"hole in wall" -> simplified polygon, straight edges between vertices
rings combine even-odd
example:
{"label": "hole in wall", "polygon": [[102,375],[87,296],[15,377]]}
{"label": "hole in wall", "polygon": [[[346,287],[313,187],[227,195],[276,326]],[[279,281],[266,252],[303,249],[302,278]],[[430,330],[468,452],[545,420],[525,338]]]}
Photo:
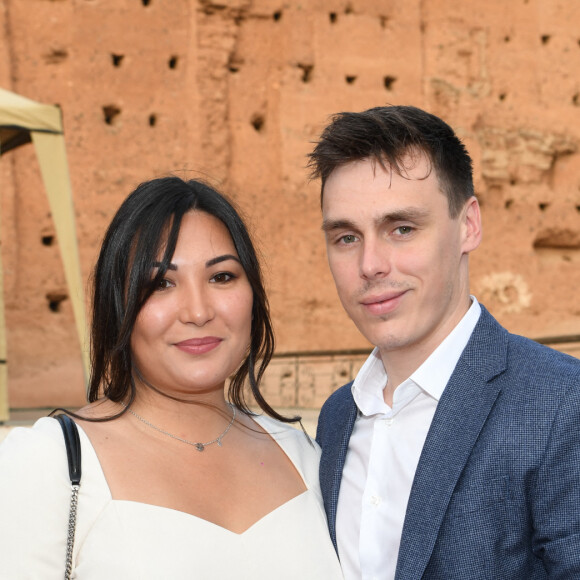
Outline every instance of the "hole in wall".
{"label": "hole in wall", "polygon": [[538,205],[538,209],[539,207],[540,211],[545,211],[548,206],[549,208],[549,203],[545,202],[541,202]]}
{"label": "hole in wall", "polygon": [[111,57],[112,63],[114,67],[120,67],[122,62],[124,58],[124,55],[111,53]]}
{"label": "hole in wall", "polygon": [[168,63],[168,67],[173,70],[177,68],[178,61],[178,57],[174,55],[173,55],[169,58]]}
{"label": "hole in wall", "polygon": [[504,101],[506,97],[506,93],[500,93],[499,95],[499,99],[500,101]]}
{"label": "hole in wall", "polygon": [[105,105],[102,109],[104,116],[105,123],[109,125],[113,124],[116,117],[121,113],[121,109],[114,105]]}
{"label": "hole in wall", "polygon": [[393,89],[393,85],[397,79],[396,77],[390,76],[385,76],[383,80],[384,80],[384,85],[387,91],[388,89],[389,91]]}
{"label": "hole in wall", "polygon": [[551,38],[551,35],[542,35],[541,37],[541,41],[543,45],[547,45]]}
{"label": "hole in wall", "polygon": [[142,1],[142,5],[145,7],[149,6],[151,4],[151,0],[140,0]]}
{"label": "hole in wall", "polygon": [[511,39],[509,35],[506,35],[503,40],[504,40],[505,43],[507,43],[511,41]]}
{"label": "hole in wall", "polygon": [[389,19],[387,16],[380,15],[379,17],[380,25],[382,29],[386,29]]}
{"label": "hole in wall", "polygon": [[353,75],[354,76],[347,75],[345,78],[347,84],[352,84],[356,81],[357,77]]}
{"label": "hole in wall", "polygon": [[281,19],[282,15],[282,11],[277,11],[273,13],[273,20],[277,22]]}
{"label": "hole in wall", "polygon": [[301,78],[302,82],[306,83],[310,82],[312,77],[313,65],[309,64],[306,64],[298,63],[298,68],[302,70],[302,74]]}
{"label": "hole in wall", "polygon": [[504,205],[505,209],[510,209],[513,204],[513,199],[509,199],[505,201]]}
{"label": "hole in wall", "polygon": [[333,12],[329,13],[329,19],[331,24],[335,24],[337,20],[337,14]]}
{"label": "hole in wall", "polygon": [[42,245],[47,246],[52,246],[54,242],[54,236],[52,235],[45,235],[41,237],[41,241]]}
{"label": "hole in wall", "polygon": [[261,132],[264,126],[265,121],[262,115],[258,114],[256,114],[251,118],[251,123],[254,128],[257,132]]}
{"label": "hole in wall", "polygon": [[353,4],[348,3],[345,8],[344,14],[352,14],[354,11],[352,5]]}
{"label": "hole in wall", "polygon": [[157,118],[156,114],[150,114],[148,118],[148,122],[150,127],[154,127],[155,126],[157,122]]}
{"label": "hole in wall", "polygon": [[68,295],[60,292],[50,292],[45,295],[48,302],[48,306],[50,311],[55,312],[55,313],[60,312],[62,302],[68,298]]}
{"label": "hole in wall", "polygon": [[509,182],[511,186],[513,186],[517,185],[517,180],[515,178],[511,178]]}
{"label": "hole in wall", "polygon": [[572,102],[574,106],[579,106],[580,104],[580,93],[576,93],[572,98]]}
{"label": "hole in wall", "polygon": [[53,49],[44,57],[47,64],[58,64],[65,60],[68,56],[68,52],[63,49]]}
{"label": "hole in wall", "polygon": [[580,211],[580,205],[576,205],[575,208],[579,213]]}
{"label": "hole in wall", "polygon": [[576,250],[580,249],[580,240],[575,231],[565,228],[548,228],[548,229],[538,232],[534,241],[533,244],[534,249],[538,248],[543,249],[570,250],[571,249]]}

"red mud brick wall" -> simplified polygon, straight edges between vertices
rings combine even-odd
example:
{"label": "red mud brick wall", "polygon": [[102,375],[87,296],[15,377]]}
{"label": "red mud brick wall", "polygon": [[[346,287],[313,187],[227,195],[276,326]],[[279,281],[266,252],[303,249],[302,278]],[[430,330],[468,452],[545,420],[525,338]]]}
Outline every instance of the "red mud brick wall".
{"label": "red mud brick wall", "polygon": [[[305,162],[312,143],[332,113],[391,103],[417,105],[442,117],[454,127],[472,153],[484,222],[484,244],[472,257],[472,292],[512,331],[534,338],[558,337],[571,343],[562,347],[575,354],[580,327],[580,57],[580,3],[549,0],[488,1],[464,0],[309,1],[77,0],[0,0],[0,86],[41,102],[59,104],[63,112],[83,276],[87,283],[104,230],[122,199],[142,180],[172,173],[185,177],[204,177],[229,194],[244,210],[263,256],[278,343],[277,355],[266,380],[266,391],[274,405],[316,408],[334,388],[353,376],[370,347],[341,310],[326,263],[320,220],[318,183],[308,183]],[[82,404],[84,397],[80,352],[53,224],[32,145],[27,145],[0,158],[0,234],[6,304],[10,405],[15,408]]]}

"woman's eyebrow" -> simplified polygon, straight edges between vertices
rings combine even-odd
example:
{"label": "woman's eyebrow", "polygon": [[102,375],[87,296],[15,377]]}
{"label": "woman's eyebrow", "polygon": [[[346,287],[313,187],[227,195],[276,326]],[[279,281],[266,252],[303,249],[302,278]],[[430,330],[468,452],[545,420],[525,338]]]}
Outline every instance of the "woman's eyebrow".
{"label": "woman's eyebrow", "polygon": [[[204,265],[208,268],[222,262],[229,260],[233,260],[241,264],[240,260],[237,256],[229,254],[218,256],[207,261]],[[167,265],[167,270],[177,271],[179,267],[175,264],[171,263]],[[153,262],[152,267],[157,268],[163,267],[161,262]]]}
{"label": "woman's eyebrow", "polygon": [[[176,271],[178,269],[177,265],[171,263],[167,265],[167,269]],[[160,268],[164,265],[160,262],[153,262],[152,267],[155,268]]]}
{"label": "woman's eyebrow", "polygon": [[205,265],[207,266],[205,267],[210,267],[227,260],[233,260],[241,264],[241,263],[238,257],[234,255],[229,254],[225,254],[225,255],[218,256],[207,261]]}

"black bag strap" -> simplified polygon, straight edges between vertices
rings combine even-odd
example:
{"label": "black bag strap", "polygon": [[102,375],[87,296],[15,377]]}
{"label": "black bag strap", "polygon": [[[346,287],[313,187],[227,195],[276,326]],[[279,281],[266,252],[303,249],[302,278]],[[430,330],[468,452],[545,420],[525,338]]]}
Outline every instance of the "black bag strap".
{"label": "black bag strap", "polygon": [[69,474],[70,478],[72,484],[79,485],[80,483],[82,471],[81,466],[81,449],[79,433],[75,422],[69,416],[62,414],[54,416],[60,423],[64,436],[67,454]]}
{"label": "black bag strap", "polygon": [[78,494],[80,486],[81,474],[81,447],[78,429],[75,423],[68,415],[60,414],[54,417],[59,421],[64,436],[67,455],[69,474],[71,482],[71,499],[68,528],[66,557],[65,562],[65,580],[70,580],[72,573],[72,560],[76,526],[76,521],[78,502]]}

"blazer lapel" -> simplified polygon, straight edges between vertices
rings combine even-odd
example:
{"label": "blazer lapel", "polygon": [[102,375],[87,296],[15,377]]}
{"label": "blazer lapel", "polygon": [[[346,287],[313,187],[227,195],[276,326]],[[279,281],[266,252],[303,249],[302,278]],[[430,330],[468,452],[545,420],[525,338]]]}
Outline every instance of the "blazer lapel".
{"label": "blazer lapel", "polygon": [[482,314],[469,342],[440,400],[422,451],[410,495],[403,529],[395,579],[400,580],[421,579],[427,565],[452,494],[473,447],[500,391],[497,382],[489,383],[493,378],[505,370],[507,351],[507,333],[482,306]]}
{"label": "blazer lapel", "polygon": [[357,408],[350,391],[350,385],[343,387],[345,395],[337,403],[333,409],[333,413],[331,418],[333,431],[331,440],[324,442],[320,464],[320,483],[332,541],[337,552],[336,529],[336,522],[337,504],[343,470],[349,441],[355,422],[357,414]]}

